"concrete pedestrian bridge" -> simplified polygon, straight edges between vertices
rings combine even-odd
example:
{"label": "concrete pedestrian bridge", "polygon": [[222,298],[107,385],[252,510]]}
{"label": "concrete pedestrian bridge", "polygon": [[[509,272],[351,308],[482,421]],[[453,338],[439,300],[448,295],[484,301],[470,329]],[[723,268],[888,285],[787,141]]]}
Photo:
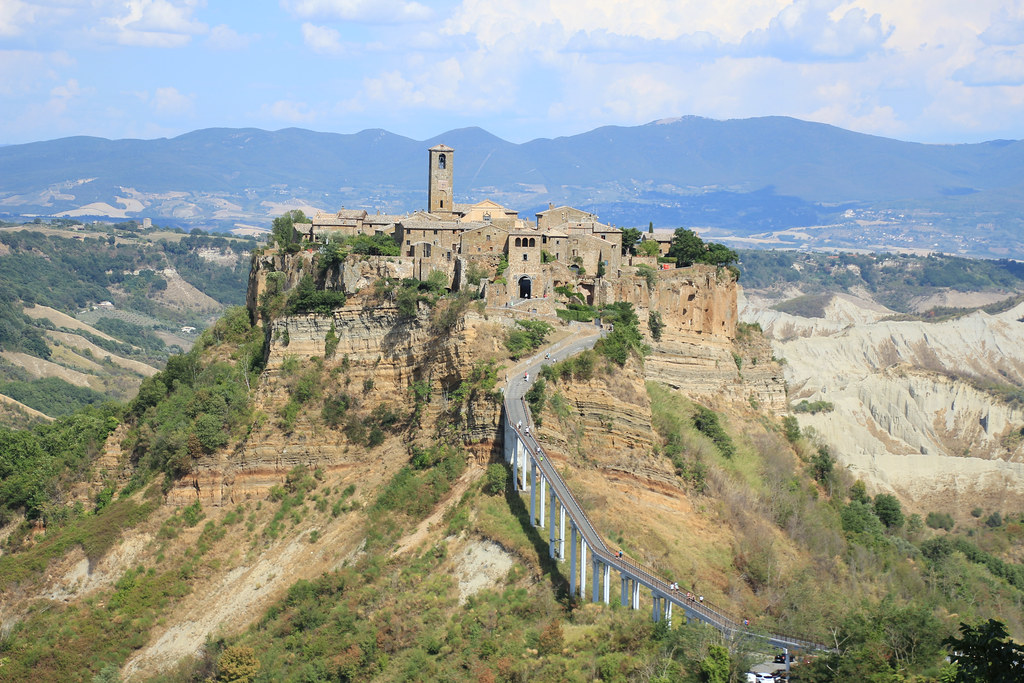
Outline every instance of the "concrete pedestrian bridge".
{"label": "concrete pedestrian bridge", "polygon": [[689,598],[687,592],[673,589],[671,584],[654,571],[610,548],[577,501],[536,439],[532,429],[533,423],[524,396],[531,383],[523,377],[528,372],[531,381],[538,376],[544,353],[550,353],[553,360],[560,360],[593,346],[601,334],[596,329],[587,336],[579,335],[542,350],[531,361],[519,367],[505,388],[503,424],[503,447],[505,460],[513,472],[513,485],[516,492],[529,492],[530,521],[536,527],[549,529],[549,554],[552,559],[565,561],[568,540],[569,581],[571,596],[609,604],[613,570],[618,576],[622,606],[640,610],[642,596],[650,595],[651,616],[655,622],[666,620],[670,628],[674,614],[704,622],[721,632],[728,641],[743,638],[762,641],[768,645],[785,650],[824,650],[828,648],[807,638],[786,634],[752,630],[739,619],[696,595]]}

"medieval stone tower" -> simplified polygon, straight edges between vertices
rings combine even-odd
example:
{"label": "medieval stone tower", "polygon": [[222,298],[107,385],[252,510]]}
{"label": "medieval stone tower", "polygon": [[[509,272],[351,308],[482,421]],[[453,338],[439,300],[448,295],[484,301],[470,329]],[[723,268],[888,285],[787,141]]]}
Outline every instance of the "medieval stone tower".
{"label": "medieval stone tower", "polygon": [[453,208],[453,149],[442,144],[429,148],[428,201],[428,212],[432,214],[440,214],[451,215]]}

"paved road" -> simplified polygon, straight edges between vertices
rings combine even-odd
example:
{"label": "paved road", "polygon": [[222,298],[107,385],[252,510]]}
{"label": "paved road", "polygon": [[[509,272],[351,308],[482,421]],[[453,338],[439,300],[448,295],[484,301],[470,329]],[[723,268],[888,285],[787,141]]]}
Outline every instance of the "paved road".
{"label": "paved road", "polygon": [[[765,641],[774,647],[807,650],[824,648],[807,639],[781,634],[767,634],[747,631],[739,618],[733,617],[710,603],[687,599],[686,594],[670,589],[670,584],[659,577],[651,570],[609,548],[576,500],[537,441],[530,413],[523,397],[538,376],[542,365],[562,360],[594,345],[604,332],[595,328],[583,328],[577,333],[539,352],[516,367],[505,389],[505,405],[507,418],[529,450],[531,458],[566,509],[568,515],[575,523],[591,551],[593,558],[609,566],[616,571],[638,580],[682,610],[686,616],[703,620],[730,637],[747,636]],[[550,358],[545,361],[544,354],[550,354]],[[514,428],[521,422],[523,429]]]}

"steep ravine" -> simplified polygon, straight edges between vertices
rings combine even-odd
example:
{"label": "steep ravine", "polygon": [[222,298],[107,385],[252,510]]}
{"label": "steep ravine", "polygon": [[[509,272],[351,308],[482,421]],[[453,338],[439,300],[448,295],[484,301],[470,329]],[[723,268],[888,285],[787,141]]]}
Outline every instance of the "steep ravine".
{"label": "steep ravine", "polygon": [[826,309],[826,319],[806,319],[773,311],[746,302],[740,307],[743,320],[759,323],[771,339],[775,355],[786,358],[785,373],[792,404],[803,400],[832,402],[834,411],[799,415],[800,426],[814,428],[848,467],[877,490],[894,491],[919,511],[941,509],[961,517],[978,504],[987,509],[1015,509],[1024,501],[1024,446],[1019,436],[1024,424],[1024,409],[977,387],[984,383],[1024,387],[1024,306],[994,316],[979,312],[941,323],[879,321],[880,312],[864,307],[859,315],[851,311],[851,297]]}

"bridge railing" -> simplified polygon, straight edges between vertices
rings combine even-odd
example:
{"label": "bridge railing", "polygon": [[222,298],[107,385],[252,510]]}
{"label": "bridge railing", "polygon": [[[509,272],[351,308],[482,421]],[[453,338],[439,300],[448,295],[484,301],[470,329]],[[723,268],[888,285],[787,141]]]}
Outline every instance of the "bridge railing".
{"label": "bridge railing", "polygon": [[[701,601],[696,594],[691,600],[682,595],[683,591],[675,591],[670,588],[670,583],[659,577],[654,570],[625,556],[619,557],[617,553],[612,552],[566,484],[552,462],[548,460],[548,468],[538,463],[542,470],[547,470],[557,497],[566,496],[572,504],[561,501],[575,524],[589,532],[591,549],[595,556],[618,570],[626,569],[680,605],[698,614],[721,630],[733,633],[745,633],[753,637],[790,644],[798,648],[814,650],[828,649],[811,639],[801,635],[776,633],[761,633],[749,631],[738,618],[708,601]],[[536,454],[530,448],[523,432],[511,422],[508,400],[506,396],[506,418],[513,430],[525,445],[530,460],[537,462]],[[524,414],[529,417],[530,411],[525,399],[519,398]]]}

